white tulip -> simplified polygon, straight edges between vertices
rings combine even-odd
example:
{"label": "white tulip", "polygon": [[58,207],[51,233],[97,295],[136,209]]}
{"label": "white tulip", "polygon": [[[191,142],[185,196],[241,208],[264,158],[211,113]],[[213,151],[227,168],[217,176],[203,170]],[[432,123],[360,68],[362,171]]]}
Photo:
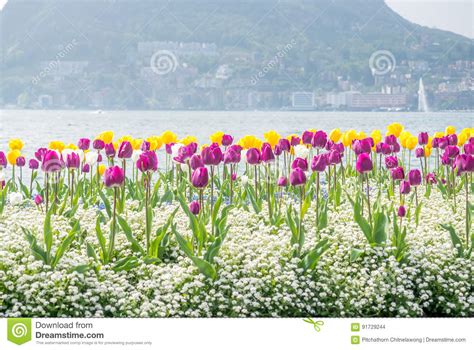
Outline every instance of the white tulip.
{"label": "white tulip", "polygon": [[88,152],[86,155],[86,163],[90,165],[90,166],[94,166],[97,162],[98,158],[98,154],[94,152]]}
{"label": "white tulip", "polygon": [[241,178],[241,181],[242,185],[246,185],[247,184],[249,179],[248,176],[244,175],[243,175],[239,178]]}
{"label": "white tulip", "polygon": [[294,150],[295,156],[300,158],[304,158],[304,159],[308,157],[309,153],[309,149],[304,145],[296,145],[295,147],[294,145]]}
{"label": "white tulip", "polygon": [[174,144],[171,148],[172,154],[172,158],[177,157],[179,153],[180,148],[184,146],[184,145],[180,143],[178,143]]}

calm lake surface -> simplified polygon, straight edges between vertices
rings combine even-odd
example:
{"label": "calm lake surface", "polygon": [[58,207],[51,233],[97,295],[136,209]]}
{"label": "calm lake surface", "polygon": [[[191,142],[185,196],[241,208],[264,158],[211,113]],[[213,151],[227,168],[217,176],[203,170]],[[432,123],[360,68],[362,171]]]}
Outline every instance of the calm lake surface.
{"label": "calm lake surface", "polygon": [[352,128],[369,132],[374,129],[384,129],[391,122],[400,122],[411,132],[427,131],[431,132],[444,130],[447,125],[452,125],[459,129],[466,127],[474,127],[474,113],[461,112],[425,113],[401,112],[312,112],[286,111],[104,111],[100,113],[88,111],[1,110],[0,115],[0,150],[6,150],[9,137],[19,137],[25,141],[24,153],[28,156],[38,147],[47,145],[50,140],[61,140],[67,143],[76,143],[80,137],[94,138],[98,133],[107,130],[113,130],[116,136],[131,135],[138,138],[153,135],[158,135],[165,130],[169,129],[177,133],[180,138],[190,134],[196,136],[200,142],[208,142],[208,136],[215,131],[220,130],[231,134],[237,139],[246,134],[253,134],[262,138],[264,132],[274,128],[283,135],[294,133],[298,134],[309,128],[329,130],[338,127],[342,130]]}

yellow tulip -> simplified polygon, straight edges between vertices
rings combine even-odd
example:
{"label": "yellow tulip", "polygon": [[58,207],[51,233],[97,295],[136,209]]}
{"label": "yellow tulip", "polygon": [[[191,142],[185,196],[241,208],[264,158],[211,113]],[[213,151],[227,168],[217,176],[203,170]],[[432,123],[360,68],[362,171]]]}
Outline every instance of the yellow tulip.
{"label": "yellow tulip", "polygon": [[445,130],[445,134],[448,135],[457,133],[456,132],[456,130],[454,126],[447,126]]}
{"label": "yellow tulip", "polygon": [[352,143],[352,141],[351,136],[349,132],[345,132],[342,136],[342,142],[345,147],[349,147]]}
{"label": "yellow tulip", "polygon": [[458,146],[460,146],[464,145],[464,143],[468,140],[469,136],[467,133],[463,132],[461,132],[458,136]]}
{"label": "yellow tulip", "polygon": [[50,142],[48,147],[50,148],[48,149],[55,150],[61,152],[65,149],[65,145],[64,142],[58,140],[54,140]]}
{"label": "yellow tulip", "polygon": [[14,138],[9,140],[9,144],[8,145],[10,150],[20,150],[23,148],[24,144],[24,143],[21,139],[17,138]]}
{"label": "yellow tulip", "polygon": [[131,143],[132,147],[134,150],[138,150],[140,149],[143,142],[143,139],[139,138],[140,139],[133,139]]}
{"label": "yellow tulip", "polygon": [[415,136],[410,136],[406,141],[406,148],[410,150],[414,150],[418,143],[418,138]]}
{"label": "yellow tulip", "polygon": [[150,143],[150,150],[154,151],[161,148],[162,144],[161,137],[157,136],[151,136],[147,138],[146,141]]}
{"label": "yellow tulip", "polygon": [[382,135],[380,130],[376,129],[377,130],[373,130],[370,135],[372,138],[374,142],[374,146],[382,140]]}
{"label": "yellow tulip", "polygon": [[211,143],[217,143],[219,146],[222,145],[222,138],[224,134],[224,132],[220,131],[216,131],[216,132],[211,135],[210,134],[210,139]]}
{"label": "yellow tulip", "polygon": [[106,169],[106,166],[104,164],[100,164],[98,168],[98,170],[101,177],[104,173]]}
{"label": "yellow tulip", "polygon": [[438,138],[442,138],[445,134],[442,132],[435,132],[434,135],[434,137]]}
{"label": "yellow tulip", "polygon": [[243,148],[245,149],[256,148],[260,148],[260,147],[262,143],[258,138],[253,135],[246,135],[240,139],[238,144]]}
{"label": "yellow tulip", "polygon": [[466,134],[468,139],[472,136],[474,136],[474,134],[471,133],[471,129],[469,128],[464,128],[461,132]]}
{"label": "yellow tulip", "polygon": [[430,157],[431,153],[432,153],[432,148],[430,147],[425,147],[424,156],[426,158]]}
{"label": "yellow tulip", "polygon": [[179,142],[186,146],[190,144],[191,143],[197,143],[197,138],[194,136],[187,135],[187,136],[180,140]]}
{"label": "yellow tulip", "polygon": [[264,134],[265,141],[270,144],[273,149],[277,143],[278,144],[279,139],[280,141],[281,136],[279,133],[274,130],[271,130],[265,133]]}
{"label": "yellow tulip", "polygon": [[65,146],[66,149],[77,150],[78,148],[75,144],[71,143],[66,145]]}
{"label": "yellow tulip", "polygon": [[387,130],[389,135],[394,135],[398,138],[403,130],[405,128],[399,123],[393,123],[387,126]]}
{"label": "yellow tulip", "polygon": [[10,165],[16,165],[16,162],[17,158],[21,156],[21,152],[17,149],[14,149],[7,153],[7,159]]}
{"label": "yellow tulip", "polygon": [[105,131],[103,132],[97,136],[97,140],[98,139],[102,140],[105,144],[108,144],[112,142],[114,135],[113,131]]}
{"label": "yellow tulip", "polygon": [[177,135],[171,131],[169,130],[166,131],[161,134],[161,137],[163,144],[177,143]]}
{"label": "yellow tulip", "polygon": [[312,128],[306,130],[309,131],[313,133],[316,133],[318,131],[316,129]]}
{"label": "yellow tulip", "polygon": [[329,135],[330,140],[334,142],[335,143],[339,142],[342,136],[342,133],[340,129],[338,128],[331,130],[330,134]]}
{"label": "yellow tulip", "polygon": [[407,148],[407,141],[411,136],[410,132],[404,131],[400,134],[399,141],[400,139],[400,143],[403,148]]}
{"label": "yellow tulip", "polygon": [[125,135],[123,136],[118,139],[118,143],[120,144],[125,141],[127,141],[131,143],[133,139],[132,136],[128,135]]}

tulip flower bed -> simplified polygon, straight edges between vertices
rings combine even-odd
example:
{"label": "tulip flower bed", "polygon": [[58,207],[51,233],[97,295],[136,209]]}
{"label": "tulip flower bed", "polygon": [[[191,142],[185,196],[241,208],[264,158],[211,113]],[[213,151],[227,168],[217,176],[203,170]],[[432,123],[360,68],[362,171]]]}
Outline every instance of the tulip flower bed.
{"label": "tulip flower bed", "polygon": [[[28,162],[22,153],[23,141],[12,138],[7,154],[0,152],[0,316],[19,317],[304,317],[309,316],[350,317],[373,317],[472,316],[474,312],[473,213],[474,130],[467,128],[456,134],[451,126],[443,133],[411,135],[399,124],[388,125],[386,136],[375,130],[370,136],[350,130],[343,133],[337,129],[330,132],[311,130],[284,138],[274,131],[266,133],[263,141],[248,135],[234,143],[233,136],[221,133],[211,134],[211,144],[199,146],[190,136],[180,140],[171,131],[145,140],[124,137],[113,143],[113,132],[104,132],[92,141],[83,138],[76,145],[53,141],[45,148],[39,148]],[[411,161],[411,150],[419,162]]]}

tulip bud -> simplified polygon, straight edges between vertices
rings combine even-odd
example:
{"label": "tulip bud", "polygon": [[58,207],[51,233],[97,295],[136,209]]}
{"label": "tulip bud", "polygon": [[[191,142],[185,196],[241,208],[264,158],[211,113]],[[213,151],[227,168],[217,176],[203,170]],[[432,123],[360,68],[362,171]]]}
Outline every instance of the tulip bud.
{"label": "tulip bud", "polygon": [[400,193],[403,194],[409,194],[411,189],[409,181],[403,180],[400,184]]}
{"label": "tulip bud", "polygon": [[311,141],[311,143],[313,147],[321,149],[325,147],[328,140],[327,135],[325,132],[320,130],[315,133]]}
{"label": "tulip bud", "polygon": [[16,159],[16,164],[18,167],[22,167],[25,166],[26,160],[23,156],[21,156]]}
{"label": "tulip bud", "polygon": [[82,172],[85,173],[89,173],[90,169],[90,165],[86,163],[85,163],[82,168]]}
{"label": "tulip bud", "polygon": [[261,157],[263,162],[265,163],[269,163],[274,162],[275,158],[273,151],[270,145],[269,144],[265,144],[262,146],[262,150]]}
{"label": "tulip bud", "polygon": [[415,150],[415,154],[416,158],[423,158],[424,156],[424,149],[422,148],[418,148]]}
{"label": "tulip bud", "polygon": [[418,141],[419,145],[427,145],[428,143],[429,137],[427,132],[420,132],[418,136]]}
{"label": "tulip bud", "polygon": [[191,179],[191,181],[194,187],[199,188],[203,188],[207,186],[209,181],[208,171],[206,167],[200,167],[193,171]]}
{"label": "tulip bud", "polygon": [[280,187],[286,187],[288,184],[288,180],[285,176],[281,176],[278,180],[277,185]]}
{"label": "tulip bud", "polygon": [[388,169],[392,169],[398,166],[398,158],[395,156],[387,156],[385,159],[385,164],[387,168]]}
{"label": "tulip bud", "polygon": [[121,159],[128,159],[132,157],[133,152],[133,148],[130,142],[128,141],[122,141],[119,147],[118,154],[118,158]]}
{"label": "tulip bud", "polygon": [[406,210],[404,206],[402,205],[400,206],[399,206],[397,215],[400,217],[405,217],[406,213]]}
{"label": "tulip bud", "polygon": [[419,186],[421,183],[422,179],[420,170],[416,169],[411,169],[408,175],[410,185],[415,186]]}
{"label": "tulip bud", "polygon": [[105,145],[105,155],[109,158],[114,158],[116,153],[115,147],[113,143],[109,143]]}
{"label": "tulip bud", "polygon": [[292,169],[294,169],[298,168],[304,171],[307,171],[308,169],[308,163],[306,159],[297,157],[299,158],[295,158],[292,164]]}
{"label": "tulip bud", "polygon": [[293,186],[301,186],[305,184],[306,182],[306,177],[305,173],[301,168],[297,167],[292,170],[290,174],[290,184]]}
{"label": "tulip bud", "polygon": [[78,148],[84,151],[89,149],[90,145],[90,139],[86,138],[80,138],[78,142]]}
{"label": "tulip bud", "polygon": [[325,171],[326,167],[328,164],[327,158],[327,154],[321,154],[313,157],[313,158],[311,166],[312,171],[321,172]]}
{"label": "tulip bud", "polygon": [[34,201],[37,206],[43,203],[43,199],[41,195],[37,194],[36,196],[35,194]]}
{"label": "tulip bud", "polygon": [[222,137],[222,145],[226,147],[231,145],[233,141],[233,137],[231,135],[225,134]]}
{"label": "tulip bud", "polygon": [[93,148],[96,150],[100,150],[104,149],[105,145],[104,141],[100,140],[101,139],[97,139],[93,141]]}
{"label": "tulip bud", "polygon": [[404,171],[402,167],[397,167],[392,169],[391,170],[391,176],[393,180],[403,180],[405,176],[404,173]]}
{"label": "tulip bud", "polygon": [[35,159],[30,159],[29,162],[29,168],[33,170],[35,170],[39,168],[39,162]]}
{"label": "tulip bud", "polygon": [[261,157],[260,152],[258,149],[254,148],[249,148],[251,149],[247,150],[246,155],[247,163],[251,165],[256,165],[260,163],[261,161]]}
{"label": "tulip bud", "polygon": [[189,205],[189,210],[190,210],[192,214],[197,215],[200,213],[200,206],[199,202],[195,200],[196,201],[192,201]]}

